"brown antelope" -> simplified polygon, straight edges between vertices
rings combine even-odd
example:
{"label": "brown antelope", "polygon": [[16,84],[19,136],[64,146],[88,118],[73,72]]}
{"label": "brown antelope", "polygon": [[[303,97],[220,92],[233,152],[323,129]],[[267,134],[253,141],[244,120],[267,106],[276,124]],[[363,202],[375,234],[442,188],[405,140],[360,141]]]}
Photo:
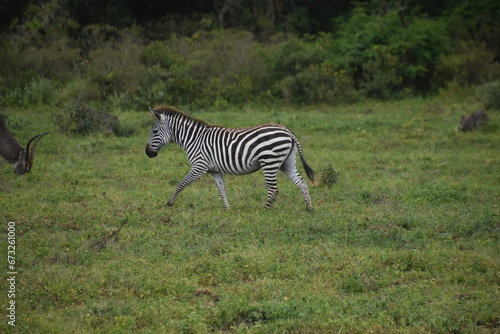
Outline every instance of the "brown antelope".
{"label": "brown antelope", "polygon": [[25,149],[20,145],[7,128],[4,120],[0,116],[0,155],[11,164],[13,165],[15,173],[18,175],[22,175],[30,171],[33,164],[34,154],[37,143],[42,137],[48,133],[48,132],[41,134],[35,136],[29,140]]}
{"label": "brown antelope", "polygon": [[461,125],[460,130],[465,131],[463,132],[475,130],[480,127],[484,127],[486,126],[489,119],[488,118],[486,111],[482,110],[478,110],[475,112],[468,117],[464,116],[463,115],[460,124]]}

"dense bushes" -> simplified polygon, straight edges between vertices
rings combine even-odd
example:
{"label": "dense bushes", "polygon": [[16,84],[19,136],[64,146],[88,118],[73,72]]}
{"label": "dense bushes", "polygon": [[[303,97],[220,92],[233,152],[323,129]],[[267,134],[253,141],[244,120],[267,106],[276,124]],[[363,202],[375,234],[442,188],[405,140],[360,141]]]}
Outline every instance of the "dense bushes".
{"label": "dense bushes", "polygon": [[337,55],[336,66],[345,69],[353,80],[354,87],[363,96],[382,98],[387,98],[405,91],[421,93],[435,89],[434,74],[434,65],[440,55],[447,54],[451,43],[446,24],[443,20],[432,20],[425,18],[416,17],[409,21],[407,26],[403,25],[397,12],[393,11],[381,16],[369,16],[365,8],[359,7],[353,11],[350,19],[340,24],[339,31],[333,38],[331,50]]}
{"label": "dense bushes", "polygon": [[150,70],[156,80],[150,83],[151,87],[146,87],[146,93],[154,100],[162,100],[174,104],[183,104],[194,103],[200,105],[208,105],[228,103],[246,103],[261,90],[263,66],[257,51],[259,47],[249,32],[215,31],[198,31],[190,37],[184,37],[173,35],[166,41],[155,41],[146,46],[142,54],[142,61]]}
{"label": "dense bushes", "polygon": [[[386,99],[434,92],[445,86],[464,88],[473,85],[484,85],[485,92],[498,88],[500,70],[493,40],[488,37],[495,28],[466,24],[470,30],[457,30],[454,24],[465,12],[460,8],[448,16],[430,18],[425,15],[406,15],[403,21],[400,10],[373,11],[370,4],[359,4],[345,17],[335,18],[335,31],[301,37],[283,32],[259,40],[249,31],[217,28],[214,17],[204,16],[201,21],[183,22],[184,31],[173,24],[172,17],[144,27],[132,26],[121,28],[104,24],[80,27],[56,0],[31,7],[9,32],[1,36],[3,47],[0,51],[1,68],[0,103],[5,106],[54,105],[65,108],[77,101],[92,101],[94,106],[113,106],[142,109],[148,106],[165,103],[184,106],[225,108],[230,105],[283,103],[288,104],[331,104],[356,101],[368,98]],[[491,107],[499,106],[494,93],[484,93]],[[484,42],[472,37],[485,35]]]}
{"label": "dense bushes", "polygon": [[320,102],[333,103],[335,96],[334,91],[336,83],[336,78],[330,70],[325,62],[329,59],[330,55],[320,43],[313,41],[306,41],[295,38],[291,38],[283,42],[269,47],[264,57],[266,61],[267,74],[265,78],[266,82],[266,86],[270,88],[271,95],[282,99],[287,103],[315,103]]}
{"label": "dense bushes", "polygon": [[100,27],[95,27],[89,34],[88,38],[92,38],[97,45],[89,50],[86,61],[83,69],[93,89],[92,95],[101,100],[113,94],[117,93],[127,95],[140,94],[140,79],[145,77],[147,70],[145,66],[140,63],[140,57],[142,50],[142,42],[137,35],[136,29],[125,29],[119,32],[110,41],[107,37],[101,38]]}
{"label": "dense bushes", "polygon": [[500,65],[494,62],[494,54],[486,48],[486,44],[470,40],[461,40],[456,43],[454,52],[447,54],[440,54],[437,63],[436,77],[442,81],[455,84],[461,87],[480,84],[496,79],[500,73]]}
{"label": "dense bushes", "polygon": [[2,93],[9,89],[22,87],[38,77],[43,77],[60,82],[64,82],[73,78],[78,67],[80,56],[80,49],[77,42],[69,36],[77,29],[77,25],[67,14],[65,10],[54,1],[50,1],[39,6],[29,6],[22,21],[17,24],[5,35],[1,36],[2,46],[0,53],[0,58],[2,65],[0,72],[2,79],[0,90]]}

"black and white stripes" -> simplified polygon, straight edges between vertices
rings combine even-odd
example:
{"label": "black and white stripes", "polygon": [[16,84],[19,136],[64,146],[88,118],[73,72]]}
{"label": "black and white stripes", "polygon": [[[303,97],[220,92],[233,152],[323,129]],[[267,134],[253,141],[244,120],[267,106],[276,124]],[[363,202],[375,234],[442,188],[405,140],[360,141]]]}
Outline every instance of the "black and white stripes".
{"label": "black and white stripes", "polygon": [[157,153],[164,145],[174,142],[180,145],[187,153],[191,169],[185,178],[180,183],[166,205],[173,205],[178,195],[184,188],[207,172],[213,176],[226,209],[229,208],[223,177],[223,173],[236,175],[249,174],[262,168],[268,190],[268,197],[265,207],[270,208],[275,200],[278,190],[276,179],[278,169],[286,174],[297,186],[301,190],[305,200],[307,210],[313,210],[311,203],[307,183],[299,174],[296,168],[296,151],[297,149],[307,175],[314,183],[314,172],[307,164],[304,158],[300,144],[291,131],[279,124],[267,124],[253,127],[233,129],[210,125],[202,121],[191,117],[170,107],[162,106],[151,110],[156,119],[146,149],[146,154],[150,157],[155,157]]}

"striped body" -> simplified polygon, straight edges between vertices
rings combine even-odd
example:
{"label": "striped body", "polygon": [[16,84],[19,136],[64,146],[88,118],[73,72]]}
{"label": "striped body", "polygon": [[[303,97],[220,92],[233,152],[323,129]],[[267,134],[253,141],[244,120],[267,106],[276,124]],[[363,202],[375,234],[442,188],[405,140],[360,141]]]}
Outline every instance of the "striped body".
{"label": "striped body", "polygon": [[163,146],[172,142],[179,144],[187,153],[191,168],[188,174],[179,184],[176,190],[166,205],[172,205],[179,194],[185,187],[206,173],[211,174],[214,178],[226,209],[229,207],[222,174],[228,174],[239,175],[252,173],[260,169],[263,170],[268,191],[268,199],[266,203],[266,208],[270,208],[274,201],[278,190],[276,179],[278,170],[283,171],[299,188],[303,193],[307,209],[312,210],[307,183],[297,172],[295,157],[298,150],[308,177],[313,180],[313,171],[305,162],[299,142],[290,130],[280,124],[267,124],[253,127],[233,129],[209,125],[202,121],[190,117],[170,107],[161,107],[151,110],[156,119],[146,149],[147,156],[154,157]]}

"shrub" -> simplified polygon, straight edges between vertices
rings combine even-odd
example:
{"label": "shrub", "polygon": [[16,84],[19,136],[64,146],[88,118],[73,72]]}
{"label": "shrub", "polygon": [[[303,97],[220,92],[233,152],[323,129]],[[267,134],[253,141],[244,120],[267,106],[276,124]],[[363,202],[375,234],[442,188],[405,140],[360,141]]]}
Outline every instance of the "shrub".
{"label": "shrub", "polygon": [[[62,132],[66,134],[72,134],[87,135],[93,133],[113,134],[119,137],[129,137],[135,134],[138,124],[132,123],[123,123],[115,116],[105,111],[97,110],[90,105],[90,98],[80,91],[78,96],[72,102],[67,104],[62,108],[62,112],[56,116],[56,120]],[[80,82],[75,82],[75,87],[79,86]]]}
{"label": "shrub", "polygon": [[136,131],[137,128],[135,124],[123,124],[119,122],[113,122],[112,126],[112,130],[115,135],[119,137],[130,137],[134,135]]}
{"label": "shrub", "polygon": [[467,41],[462,40],[457,42],[454,52],[447,54],[443,54],[439,56],[436,67],[436,79],[455,84],[461,87],[480,84],[492,77],[497,77],[500,73],[500,68],[499,64],[494,62],[494,54],[485,48],[487,44],[471,40]]}
{"label": "shrub", "polygon": [[[417,5],[411,14],[404,11],[411,7],[385,4],[384,10],[373,2],[356,2],[346,16],[339,16],[334,20],[335,32],[296,37],[283,31],[269,37],[278,28],[270,18],[255,21],[254,14],[262,10],[256,7],[251,11],[241,8],[243,15],[225,15],[242,20],[236,26],[260,32],[268,44],[260,43],[249,31],[217,30],[218,22],[213,15],[170,15],[148,24],[146,30],[136,26],[121,28],[130,18],[113,19],[114,26],[107,24],[95,24],[79,27],[59,0],[49,0],[27,7],[22,19],[13,21],[11,30],[1,35],[0,62],[0,93],[3,105],[18,106],[59,102],[63,107],[81,95],[105,105],[121,107],[142,107],[163,103],[227,109],[229,105],[240,105],[253,101],[274,103],[283,101],[288,104],[304,104],[354,102],[367,98],[386,99],[431,92],[444,85],[462,88],[496,80],[500,74],[495,22],[497,4],[490,1],[453,5],[439,16],[427,17]],[[304,27],[311,24],[300,5],[289,17],[290,24]],[[497,106],[493,93],[484,94],[488,105]],[[254,22],[255,26],[245,26],[242,22]]]}
{"label": "shrub", "polygon": [[58,107],[65,108],[72,106],[78,100],[87,97],[91,96],[91,92],[92,93],[87,80],[81,78],[77,78],[68,82],[62,87],[58,89],[56,98]]}
{"label": "shrub", "polygon": [[49,104],[53,101],[55,94],[55,88],[50,79],[44,78],[37,78],[25,86],[24,93],[24,103],[30,105],[44,105]]}
{"label": "shrub", "polygon": [[97,132],[108,134],[112,133],[119,128],[118,118],[104,111],[100,111],[93,108],[89,105],[86,97],[80,96],[74,103],[72,106],[63,109],[63,110],[57,117],[57,121],[61,130],[66,134],[71,133],[85,135]]}
{"label": "shrub", "polygon": [[5,105],[11,107],[40,106],[54,103],[56,94],[56,90],[51,80],[46,78],[39,77],[33,79],[22,88],[16,88],[11,90],[6,93],[2,100]]}
{"label": "shrub", "polygon": [[346,20],[340,22],[338,31],[332,37],[330,50],[336,57],[334,62],[338,68],[342,68],[352,77],[354,86],[359,91],[369,97],[388,98],[407,88],[417,92],[425,92],[434,89],[436,84],[433,79],[434,64],[440,55],[445,53],[449,50],[451,43],[447,30],[447,23],[443,20],[430,19],[425,17],[413,17],[406,28],[401,22],[396,10],[380,15],[369,15],[366,8],[360,6],[353,10],[350,17]]}
{"label": "shrub", "polygon": [[312,65],[321,64],[327,57],[326,51],[321,46],[292,37],[288,40],[270,47],[268,51],[264,56],[266,66],[269,72],[266,77],[268,82],[276,82],[288,76],[294,76],[305,70],[307,68]]}
{"label": "shrub", "polygon": [[477,94],[478,98],[484,103],[486,109],[500,109],[500,81],[495,81],[483,85],[477,88]]}
{"label": "shrub", "polygon": [[141,58],[156,81],[163,81],[163,85],[150,80],[146,94],[158,95],[157,91],[161,87],[167,95],[166,99],[175,104],[194,103],[201,105],[213,105],[223,100],[236,104],[248,101],[261,87],[260,79],[263,73],[261,60],[257,54],[258,45],[254,40],[253,35],[247,32],[237,32],[216,30],[211,32],[203,31],[197,31],[190,37],[171,36],[169,40],[165,42],[156,41],[149,44],[142,53]]}
{"label": "shrub", "polygon": [[156,105],[160,104],[183,105],[191,103],[199,96],[201,96],[200,91],[202,83],[194,78],[194,75],[191,70],[186,64],[180,63],[179,65],[170,67],[168,71],[157,65],[148,68],[148,73],[143,79],[141,86],[141,93],[139,100],[144,105]]}
{"label": "shrub", "polygon": [[331,188],[334,184],[338,182],[339,174],[331,165],[328,165],[328,166],[321,170],[320,173],[321,177],[320,178],[319,185],[329,188]]}
{"label": "shrub", "polygon": [[92,90],[101,101],[111,94],[118,92],[132,95],[140,93],[140,82],[147,74],[147,69],[140,61],[140,57],[142,50],[141,42],[136,35],[135,29],[121,30],[119,37],[115,39],[104,41],[102,46],[89,52],[89,62],[86,69],[89,82],[92,84]]}
{"label": "shrub", "polygon": [[320,43],[304,41],[293,37],[286,41],[272,46],[263,55],[263,57],[267,68],[265,80],[267,86],[271,87],[271,93],[275,96],[283,99],[287,104],[292,103],[302,104],[307,103],[317,103],[321,102],[332,103],[339,93],[336,89],[339,78],[335,77],[333,69],[325,62],[329,56]]}
{"label": "shrub", "polygon": [[18,107],[23,105],[23,89],[21,88],[13,88],[15,89],[8,90],[4,96],[2,96],[2,104],[8,107]]}

